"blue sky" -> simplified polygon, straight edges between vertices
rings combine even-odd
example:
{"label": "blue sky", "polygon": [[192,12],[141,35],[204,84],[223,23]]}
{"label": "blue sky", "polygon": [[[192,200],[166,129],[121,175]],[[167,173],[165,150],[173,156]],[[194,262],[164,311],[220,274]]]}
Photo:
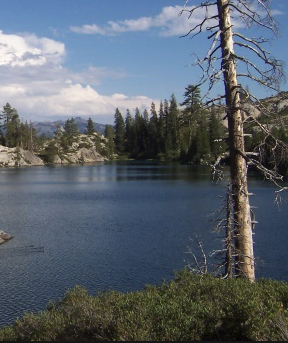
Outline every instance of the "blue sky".
{"label": "blue sky", "polygon": [[[152,101],[158,106],[161,100],[169,99],[173,93],[180,104],[183,100],[183,95],[187,86],[196,83],[200,70],[192,67],[195,52],[203,57],[207,48],[207,39],[198,37],[194,40],[187,38],[181,38],[193,25],[196,18],[188,20],[186,15],[179,16],[180,11],[184,7],[186,0],[6,0],[0,0],[1,19],[0,24],[0,107],[8,102],[17,109],[21,119],[34,121],[51,120],[80,116],[84,118],[92,117],[95,122],[113,124],[115,109],[119,108],[125,117],[127,107],[132,111],[137,107],[141,109],[150,108]],[[287,63],[288,49],[288,26],[287,22],[288,0],[273,0],[272,5],[282,36],[266,48],[277,58]],[[201,0],[190,0],[187,5],[191,6],[199,4]],[[257,96],[264,97],[270,95],[259,89]],[[287,90],[285,83],[281,89]]]}

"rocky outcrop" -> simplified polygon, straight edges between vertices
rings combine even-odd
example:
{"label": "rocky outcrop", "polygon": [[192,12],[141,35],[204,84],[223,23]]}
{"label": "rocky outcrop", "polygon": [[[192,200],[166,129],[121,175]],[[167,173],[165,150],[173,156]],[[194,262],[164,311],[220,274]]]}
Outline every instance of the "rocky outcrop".
{"label": "rocky outcrop", "polygon": [[44,164],[43,160],[31,152],[23,149],[21,148],[10,148],[0,145],[0,167],[9,167],[30,166],[37,166],[44,165]]}
{"label": "rocky outcrop", "polygon": [[0,245],[3,244],[8,241],[12,239],[13,237],[7,233],[3,231],[0,231]]}
{"label": "rocky outcrop", "polygon": [[81,148],[78,150],[73,152],[65,153],[67,154],[56,155],[54,159],[54,164],[60,164],[81,163],[86,163],[101,162],[105,160],[105,159],[102,155],[97,152],[95,148],[88,148],[90,149],[85,148]]}
{"label": "rocky outcrop", "polygon": [[53,162],[55,164],[60,164],[81,163],[89,163],[100,162],[108,160],[98,152],[98,148],[104,145],[105,147],[105,140],[104,136],[100,136],[96,133],[89,136],[84,134],[79,134],[77,138],[67,150],[60,149],[60,153],[55,156]]}
{"label": "rocky outcrop", "polygon": [[[63,148],[58,149],[59,153],[54,156],[52,160],[54,164],[89,163],[100,162],[107,160],[108,159],[104,157],[98,152],[98,148],[104,147],[106,142],[104,136],[100,136],[96,133],[91,136],[80,134],[70,147],[66,147],[65,151]],[[42,166],[46,164],[44,161],[45,159],[40,158],[41,154],[37,155],[27,150],[20,148],[10,148],[0,145],[0,167],[10,167],[33,166]],[[55,143],[54,142],[56,148],[56,141]]]}

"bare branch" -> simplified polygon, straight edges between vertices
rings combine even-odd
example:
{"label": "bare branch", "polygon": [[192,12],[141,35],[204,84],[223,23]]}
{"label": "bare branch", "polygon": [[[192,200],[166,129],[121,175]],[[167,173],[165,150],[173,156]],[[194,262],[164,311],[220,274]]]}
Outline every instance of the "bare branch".
{"label": "bare branch", "polygon": [[[257,0],[258,4],[263,8],[265,13],[266,13],[266,17],[261,17],[255,9],[251,1],[243,0],[237,0],[237,5],[236,5],[232,2],[228,2],[232,9],[233,8],[239,13],[242,20],[246,23],[247,27],[252,26],[250,25],[255,24],[262,27],[272,31],[273,33],[277,33],[277,29],[271,15],[269,8],[261,0]],[[241,7],[242,5],[243,9]]]}
{"label": "bare branch", "polygon": [[204,251],[203,245],[198,235],[195,235],[198,245],[199,250],[200,248],[202,258],[203,260],[203,265],[201,265],[196,256],[191,249],[192,248],[188,248],[188,253],[191,254],[194,260],[195,266],[196,264],[196,269],[193,267],[192,266],[190,262],[187,266],[195,272],[201,275],[204,275],[208,273],[208,263],[206,255]]}

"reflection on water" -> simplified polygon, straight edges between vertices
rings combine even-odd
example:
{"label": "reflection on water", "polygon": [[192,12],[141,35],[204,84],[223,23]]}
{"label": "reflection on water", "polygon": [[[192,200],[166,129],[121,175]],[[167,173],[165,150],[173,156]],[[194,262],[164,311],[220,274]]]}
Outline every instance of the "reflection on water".
{"label": "reflection on water", "polygon": [[[0,290],[2,295],[0,299],[0,326],[11,323],[26,311],[32,312],[44,309],[49,300],[57,300],[62,297],[66,290],[80,283],[93,294],[100,290],[112,289],[125,292],[142,289],[147,284],[157,284],[174,277],[174,271],[183,268],[189,259],[188,248],[192,244],[190,239],[195,232],[201,237],[206,251],[211,252],[215,246],[215,239],[211,235],[211,214],[221,206],[226,189],[226,182],[213,182],[210,168],[187,166],[174,163],[104,162],[95,164],[48,167],[38,167],[0,170],[1,204],[1,217],[0,228],[14,236],[13,240],[0,247]],[[250,188],[256,194],[252,201],[259,224],[255,230],[255,254],[264,261],[257,268],[258,277],[262,276],[288,280],[286,273],[288,257],[283,243],[286,239],[287,204],[283,204],[281,211],[273,203],[274,189],[260,179],[251,177]]]}

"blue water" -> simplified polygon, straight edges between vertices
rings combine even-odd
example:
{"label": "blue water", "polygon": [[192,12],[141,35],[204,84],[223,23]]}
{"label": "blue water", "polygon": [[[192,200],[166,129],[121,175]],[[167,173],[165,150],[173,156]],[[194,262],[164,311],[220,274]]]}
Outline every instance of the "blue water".
{"label": "blue water", "polygon": [[[126,292],[140,290],[147,284],[155,285],[174,277],[174,271],[179,270],[193,260],[191,254],[187,253],[190,247],[197,254],[197,244],[193,240],[196,234],[200,237],[207,255],[219,244],[211,234],[213,213],[221,207],[226,189],[226,182],[216,182],[212,180],[210,168],[204,167],[183,166],[176,163],[101,162],[96,164],[49,167],[32,167],[0,170],[0,229],[13,235],[13,239],[0,247],[0,326],[11,324],[26,312],[35,312],[45,309],[50,300],[59,300],[67,290],[79,285],[86,287],[91,294],[110,289]],[[250,199],[259,223],[255,229],[255,255],[257,259],[256,277],[264,277],[288,281],[287,220],[287,204],[284,200],[279,209],[274,202],[274,187],[260,178],[251,176],[250,189],[256,194]]]}

